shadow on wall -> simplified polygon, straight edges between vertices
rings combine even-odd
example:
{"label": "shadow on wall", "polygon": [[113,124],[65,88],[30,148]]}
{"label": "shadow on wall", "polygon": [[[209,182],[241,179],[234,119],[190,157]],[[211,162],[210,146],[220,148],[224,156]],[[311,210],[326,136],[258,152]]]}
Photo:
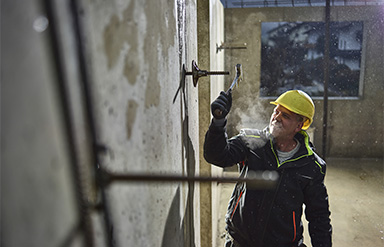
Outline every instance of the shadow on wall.
{"label": "shadow on wall", "polygon": [[[194,242],[194,227],[188,227],[193,225],[193,215],[190,214],[189,210],[193,204],[189,199],[188,199],[183,221],[181,223],[180,213],[179,215],[180,205],[180,187],[178,187],[172,202],[165,225],[163,237],[162,242],[162,247],[176,246],[191,246],[191,247],[195,246]],[[189,229],[189,234],[186,236],[184,235],[186,226]]]}
{"label": "shadow on wall", "polygon": [[180,187],[178,187],[172,202],[165,225],[164,234],[163,233],[162,247],[174,246],[180,246],[183,240],[184,236],[184,224],[179,225],[181,220],[179,212],[180,208]]}
{"label": "shadow on wall", "polygon": [[[195,246],[194,239],[195,239],[194,224],[194,190],[195,186],[193,182],[188,182],[188,194],[184,216],[182,222],[180,216],[180,202],[181,198],[180,193],[180,186],[178,187],[174,196],[172,202],[165,225],[162,243],[161,247],[178,246]],[[193,176],[195,171],[195,151],[190,137],[188,131],[188,115],[185,115],[185,118],[183,122],[183,142],[185,150],[186,150],[185,157],[187,161],[187,176]],[[189,234],[184,235],[185,231]]]}
{"label": "shadow on wall", "polygon": [[[187,229],[188,234],[184,240],[185,242],[185,246],[191,246],[191,247],[195,246],[194,239],[195,239],[194,228],[194,196],[195,186],[194,182],[188,182],[188,196],[184,215],[183,224]],[[187,176],[194,176],[195,171],[196,167],[195,152],[193,144],[191,139],[189,135],[189,117],[187,113],[187,109],[185,109],[185,117],[183,123],[183,139],[184,147],[186,151],[185,157],[187,161]]]}

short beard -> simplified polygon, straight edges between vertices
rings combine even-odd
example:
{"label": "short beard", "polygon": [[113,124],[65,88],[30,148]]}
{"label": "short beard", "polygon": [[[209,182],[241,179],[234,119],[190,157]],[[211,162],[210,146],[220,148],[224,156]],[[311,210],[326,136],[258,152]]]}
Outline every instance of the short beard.
{"label": "short beard", "polygon": [[270,133],[271,133],[274,138],[278,137],[282,130],[282,126],[281,123],[274,121],[270,123],[269,126]]}

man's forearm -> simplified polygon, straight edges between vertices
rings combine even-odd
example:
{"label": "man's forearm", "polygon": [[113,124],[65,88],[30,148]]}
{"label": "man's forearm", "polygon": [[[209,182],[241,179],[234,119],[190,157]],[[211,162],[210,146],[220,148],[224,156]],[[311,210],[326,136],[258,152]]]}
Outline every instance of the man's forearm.
{"label": "man's forearm", "polygon": [[225,126],[217,126],[213,120],[207,132],[205,137],[204,148],[204,156],[207,161],[212,164],[222,167],[226,167],[231,166],[243,160],[244,160],[244,146],[241,141],[235,138],[228,141]]}

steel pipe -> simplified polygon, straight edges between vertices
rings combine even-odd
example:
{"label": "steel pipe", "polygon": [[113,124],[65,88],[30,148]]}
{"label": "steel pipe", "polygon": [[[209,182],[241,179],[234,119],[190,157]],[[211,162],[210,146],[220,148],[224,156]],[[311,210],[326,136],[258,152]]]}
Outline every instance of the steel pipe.
{"label": "steel pipe", "polygon": [[101,171],[101,175],[102,181],[104,185],[108,185],[114,182],[136,183],[151,182],[163,183],[184,182],[191,182],[208,183],[212,182],[223,183],[236,183],[240,182],[246,183],[249,188],[256,189],[271,189],[275,186],[279,176],[277,172],[273,171],[268,171],[248,172],[247,177],[232,177],[216,176],[218,177],[210,176],[188,176],[168,174],[158,174],[134,173],[128,174],[114,173],[110,172],[103,170],[105,171]]}

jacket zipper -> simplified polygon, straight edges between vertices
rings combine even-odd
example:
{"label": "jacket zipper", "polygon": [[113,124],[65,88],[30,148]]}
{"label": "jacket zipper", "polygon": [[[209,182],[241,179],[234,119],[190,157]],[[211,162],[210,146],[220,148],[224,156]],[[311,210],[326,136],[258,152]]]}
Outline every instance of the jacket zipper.
{"label": "jacket zipper", "polygon": [[[269,219],[273,205],[275,201],[277,194],[284,176],[285,169],[282,169],[278,183],[276,187],[276,189],[273,196],[271,203],[267,212],[267,217],[265,219],[265,223],[263,227],[262,234],[260,241],[260,243],[262,243],[264,238],[267,226],[267,221],[268,223]],[[264,200],[265,198],[264,197],[262,204],[263,206]]]}

